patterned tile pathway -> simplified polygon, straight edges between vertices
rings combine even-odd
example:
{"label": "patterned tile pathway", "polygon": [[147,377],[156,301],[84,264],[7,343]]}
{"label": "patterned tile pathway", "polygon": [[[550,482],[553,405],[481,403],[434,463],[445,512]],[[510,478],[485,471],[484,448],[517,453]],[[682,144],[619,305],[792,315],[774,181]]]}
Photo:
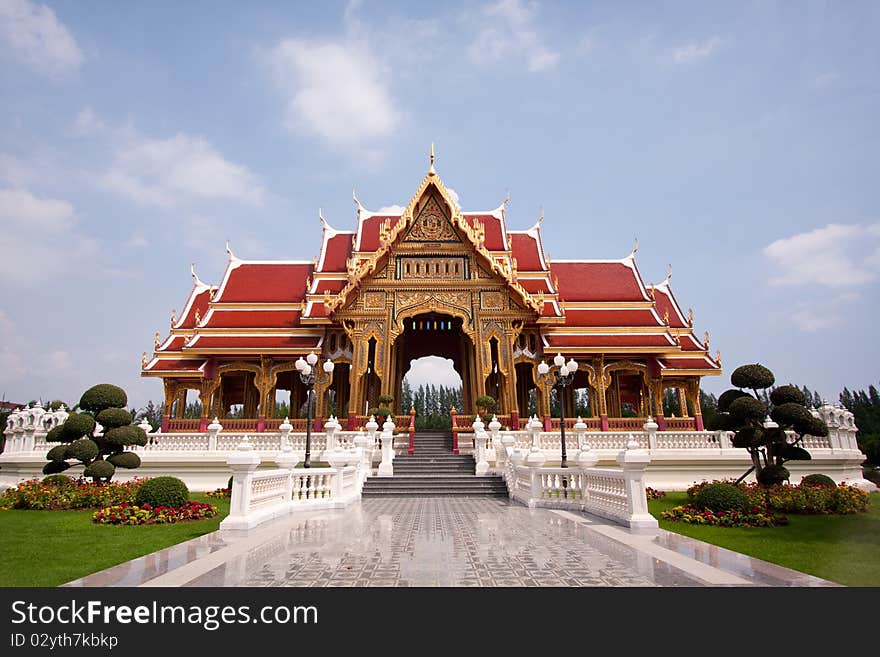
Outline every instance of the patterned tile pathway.
{"label": "patterned tile pathway", "polygon": [[652,535],[634,534],[609,522],[581,514],[545,509],[530,509],[503,499],[481,498],[394,498],[365,500],[344,510],[308,512],[277,521],[244,535],[232,536],[219,532],[137,559],[71,583],[71,586],[145,585],[150,586],[471,586],[780,586],[828,585],[822,580],[663,531]]}

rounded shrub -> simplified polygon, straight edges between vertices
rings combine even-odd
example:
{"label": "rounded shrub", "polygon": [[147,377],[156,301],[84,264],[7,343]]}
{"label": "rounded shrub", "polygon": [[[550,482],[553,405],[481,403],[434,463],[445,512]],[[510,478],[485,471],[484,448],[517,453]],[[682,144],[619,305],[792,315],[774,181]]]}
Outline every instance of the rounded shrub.
{"label": "rounded shrub", "polygon": [[130,412],[120,408],[106,408],[97,414],[96,419],[106,430],[109,429],[131,425],[132,421],[132,416]]}
{"label": "rounded shrub", "polygon": [[85,467],[83,474],[87,477],[92,477],[98,479],[109,479],[115,472],[115,467],[109,462],[105,460],[97,460]]}
{"label": "rounded shrub", "polygon": [[66,444],[62,444],[57,446],[50,449],[46,456],[47,460],[52,461],[63,461],[68,458],[67,451],[70,446]]}
{"label": "rounded shrub", "polygon": [[51,475],[59,473],[64,471],[72,467],[65,461],[52,460],[46,463],[42,469],[42,473],[45,475]]}
{"label": "rounded shrub", "polygon": [[735,369],[731,376],[731,384],[739,388],[754,389],[763,389],[771,387],[775,382],[775,377],[769,369],[759,364],[751,364],[741,366]]}
{"label": "rounded shrub", "polygon": [[387,394],[379,395],[377,402],[381,405],[387,405],[393,402],[394,400],[393,396]]}
{"label": "rounded shrub", "polygon": [[91,433],[95,430],[95,420],[91,415],[84,413],[71,413],[66,420],[61,426],[60,440],[64,442],[71,442]]}
{"label": "rounded shrub", "polygon": [[119,467],[129,469],[138,468],[141,464],[141,460],[138,455],[132,452],[122,452],[111,455],[106,459],[117,468]]}
{"label": "rounded shrub", "polygon": [[370,415],[373,415],[380,424],[391,414],[391,410],[386,407],[378,407],[370,409]]}
{"label": "rounded shrub", "polygon": [[836,482],[828,476],[820,473],[815,473],[804,476],[800,484],[809,486],[831,488],[837,488]]}
{"label": "rounded shrub", "polygon": [[780,465],[771,464],[761,469],[757,476],[757,479],[760,484],[764,486],[771,486],[783,483],[783,482],[788,480],[790,476],[788,469]]}
{"label": "rounded shrub", "polygon": [[492,397],[488,395],[482,395],[476,398],[475,403],[477,407],[481,407],[489,409],[492,408],[496,405],[496,400]]}
{"label": "rounded shrub", "polygon": [[753,427],[747,427],[736,431],[732,439],[732,446],[738,448],[751,448],[758,447],[764,443],[764,430]]}
{"label": "rounded shrub", "polygon": [[733,420],[740,423],[745,423],[749,421],[760,421],[764,419],[767,413],[767,409],[764,403],[750,396],[746,396],[736,399],[731,403],[729,411]]}
{"label": "rounded shrub", "polygon": [[736,485],[722,482],[715,482],[702,487],[694,494],[693,505],[700,509],[708,509],[714,512],[723,511],[746,511],[751,505],[748,495]]}
{"label": "rounded shrub", "polygon": [[730,404],[737,399],[741,397],[747,397],[751,395],[739,389],[729,389],[724,392],[718,397],[717,406],[718,412],[725,412],[729,411]]}
{"label": "rounded shrub", "polygon": [[45,439],[46,443],[62,442],[62,426],[60,425],[53,428],[47,432]]}
{"label": "rounded shrub", "polygon": [[805,406],[806,400],[802,391],[793,385],[783,385],[770,392],[770,400],[774,406],[778,406],[790,403],[797,404],[801,406]]}
{"label": "rounded shrub", "polygon": [[58,488],[69,486],[73,484],[73,479],[65,475],[58,474],[54,474],[46,477],[42,480],[42,484],[46,486]]}
{"label": "rounded shrub", "polygon": [[736,421],[735,423],[728,412],[719,412],[711,416],[705,425],[708,431],[730,431],[736,429]]}
{"label": "rounded shrub", "polygon": [[791,426],[808,422],[813,418],[809,410],[802,405],[789,402],[774,407],[771,414],[773,420],[782,426]]}
{"label": "rounded shrub", "polygon": [[117,386],[110,384],[99,384],[90,388],[84,392],[80,400],[79,407],[84,410],[97,414],[105,409],[112,408],[123,408],[127,403],[127,396],[124,390]]}
{"label": "rounded shrub", "polygon": [[147,444],[147,435],[144,430],[137,426],[131,425],[119,427],[111,429],[104,434],[103,440],[111,445],[119,446],[138,445],[142,446]]}
{"label": "rounded shrub", "polygon": [[824,437],[828,436],[829,432],[827,425],[822,419],[810,416],[810,418],[794,424],[793,427],[794,431],[802,435],[810,435],[816,437]]}
{"label": "rounded shrub", "polygon": [[67,448],[67,458],[72,458],[84,462],[88,462],[96,458],[99,454],[99,449],[97,444],[91,439],[84,438],[72,442]]}
{"label": "rounded shrub", "polygon": [[155,507],[161,506],[180,507],[187,503],[189,499],[189,492],[184,482],[175,477],[164,476],[146,480],[138,490],[135,497],[135,503],[139,506],[149,504]]}

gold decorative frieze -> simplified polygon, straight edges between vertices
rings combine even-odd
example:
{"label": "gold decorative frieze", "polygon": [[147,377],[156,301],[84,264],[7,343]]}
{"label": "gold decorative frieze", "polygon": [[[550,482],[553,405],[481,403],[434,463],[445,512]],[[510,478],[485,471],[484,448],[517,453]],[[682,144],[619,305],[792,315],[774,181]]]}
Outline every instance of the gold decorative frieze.
{"label": "gold decorative frieze", "polygon": [[467,260],[463,257],[415,257],[403,256],[397,258],[396,267],[396,278],[400,280],[416,279],[449,280],[466,280]]}
{"label": "gold decorative frieze", "polygon": [[507,297],[499,291],[482,291],[480,294],[480,305],[483,310],[503,310],[507,308]]}
{"label": "gold decorative frieze", "polygon": [[364,310],[381,310],[385,308],[386,302],[386,295],[384,291],[368,291],[363,293]]}

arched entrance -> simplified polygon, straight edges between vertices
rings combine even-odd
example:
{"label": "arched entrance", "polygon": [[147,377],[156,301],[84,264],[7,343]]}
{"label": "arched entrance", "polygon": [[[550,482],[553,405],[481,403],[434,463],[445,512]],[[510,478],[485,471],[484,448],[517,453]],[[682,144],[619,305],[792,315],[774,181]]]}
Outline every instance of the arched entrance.
{"label": "arched entrance", "polygon": [[[474,394],[477,388],[474,367],[475,351],[473,343],[462,327],[463,319],[442,313],[430,312],[412,316],[403,320],[403,330],[397,337],[392,348],[393,377],[391,389],[395,391],[395,405],[400,403],[403,378],[410,369],[412,361],[428,356],[434,356],[452,361],[453,367],[461,380],[463,404],[469,409],[478,393]],[[409,408],[401,409],[401,413],[408,414]]]}

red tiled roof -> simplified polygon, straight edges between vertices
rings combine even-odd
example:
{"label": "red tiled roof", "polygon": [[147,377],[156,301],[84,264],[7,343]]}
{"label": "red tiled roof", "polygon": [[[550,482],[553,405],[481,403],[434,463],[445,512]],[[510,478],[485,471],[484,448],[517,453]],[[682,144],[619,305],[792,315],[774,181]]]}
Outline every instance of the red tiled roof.
{"label": "red tiled roof", "polygon": [[179,371],[198,372],[206,361],[203,359],[161,359],[155,361],[152,365],[147,368],[146,371],[156,372],[157,371],[167,372],[172,371]]}
{"label": "red tiled roof", "polygon": [[676,328],[685,328],[686,325],[676,308],[677,304],[674,300],[671,289],[666,285],[663,285],[654,287],[654,297],[658,314],[663,318],[668,311],[670,326]]}
{"label": "red tiled roof", "polygon": [[548,282],[543,278],[538,279],[524,278],[517,278],[517,281],[527,292],[532,293],[544,292],[546,294],[550,292]]}
{"label": "red tiled roof", "polygon": [[558,278],[558,292],[562,301],[644,301],[650,299],[644,295],[636,271],[622,261],[610,262],[553,262],[550,269]]}
{"label": "red tiled roof", "polygon": [[487,250],[492,251],[505,251],[508,247],[505,241],[504,234],[504,228],[502,225],[502,220],[494,215],[488,214],[463,214],[464,217],[473,228],[479,222],[483,223],[485,233],[484,245]]}
{"label": "red tiled roof", "polygon": [[300,314],[298,311],[287,310],[279,311],[236,311],[215,309],[211,313],[207,322],[203,328],[286,328],[298,326]]}
{"label": "red tiled roof", "polygon": [[197,311],[201,317],[204,317],[207,311],[209,303],[211,299],[210,294],[210,288],[206,287],[196,294],[188,308],[185,308],[186,315],[178,320],[175,324],[175,328],[193,328],[195,325],[195,315]]}
{"label": "red tiled roof", "polygon": [[628,327],[645,326],[652,327],[661,326],[650,309],[591,309],[581,310],[567,309],[565,313],[566,317],[565,326],[604,327]]}
{"label": "red tiled roof", "polygon": [[351,254],[352,246],[352,233],[338,233],[327,239],[322,261],[320,264],[320,271],[327,272],[346,272],[346,262]]}
{"label": "red tiled roof", "polygon": [[346,281],[334,279],[322,279],[317,281],[317,285],[314,294],[322,294],[326,291],[329,291],[335,294],[341,291],[345,285]]}
{"label": "red tiled roof", "polygon": [[163,347],[160,343],[160,348],[156,351],[163,352],[169,352],[180,351],[188,339],[183,336],[176,336],[168,343],[168,345]]}
{"label": "red tiled roof", "polygon": [[394,228],[401,217],[399,216],[377,215],[373,215],[364,219],[359,225],[358,246],[358,251],[374,251],[378,249],[380,245],[379,235],[382,222],[388,219],[390,228]]}
{"label": "red tiled roof", "polygon": [[713,362],[708,361],[704,358],[670,358],[661,360],[666,369],[718,369],[718,366]]}
{"label": "red tiled roof", "polygon": [[279,336],[275,335],[263,336],[238,336],[200,335],[190,346],[190,348],[201,349],[251,349],[258,348],[281,349],[315,349],[320,341],[320,337]]}
{"label": "red tiled roof", "polygon": [[312,263],[276,263],[232,262],[223,286],[215,301],[219,302],[236,303],[248,302],[253,303],[298,302],[304,298],[306,280],[312,273]]}
{"label": "red tiled roof", "polygon": [[589,335],[550,334],[546,336],[548,344],[553,348],[576,347],[671,347],[674,346],[665,335],[637,334]]}
{"label": "red tiled roof", "polygon": [[542,259],[539,250],[539,246],[537,238],[528,233],[520,233],[510,232],[509,234],[512,240],[512,255],[517,259],[517,269],[520,271],[543,271]]}
{"label": "red tiled roof", "polygon": [[684,334],[680,336],[682,350],[691,352],[696,351],[705,351],[705,347],[693,336],[689,334]]}

